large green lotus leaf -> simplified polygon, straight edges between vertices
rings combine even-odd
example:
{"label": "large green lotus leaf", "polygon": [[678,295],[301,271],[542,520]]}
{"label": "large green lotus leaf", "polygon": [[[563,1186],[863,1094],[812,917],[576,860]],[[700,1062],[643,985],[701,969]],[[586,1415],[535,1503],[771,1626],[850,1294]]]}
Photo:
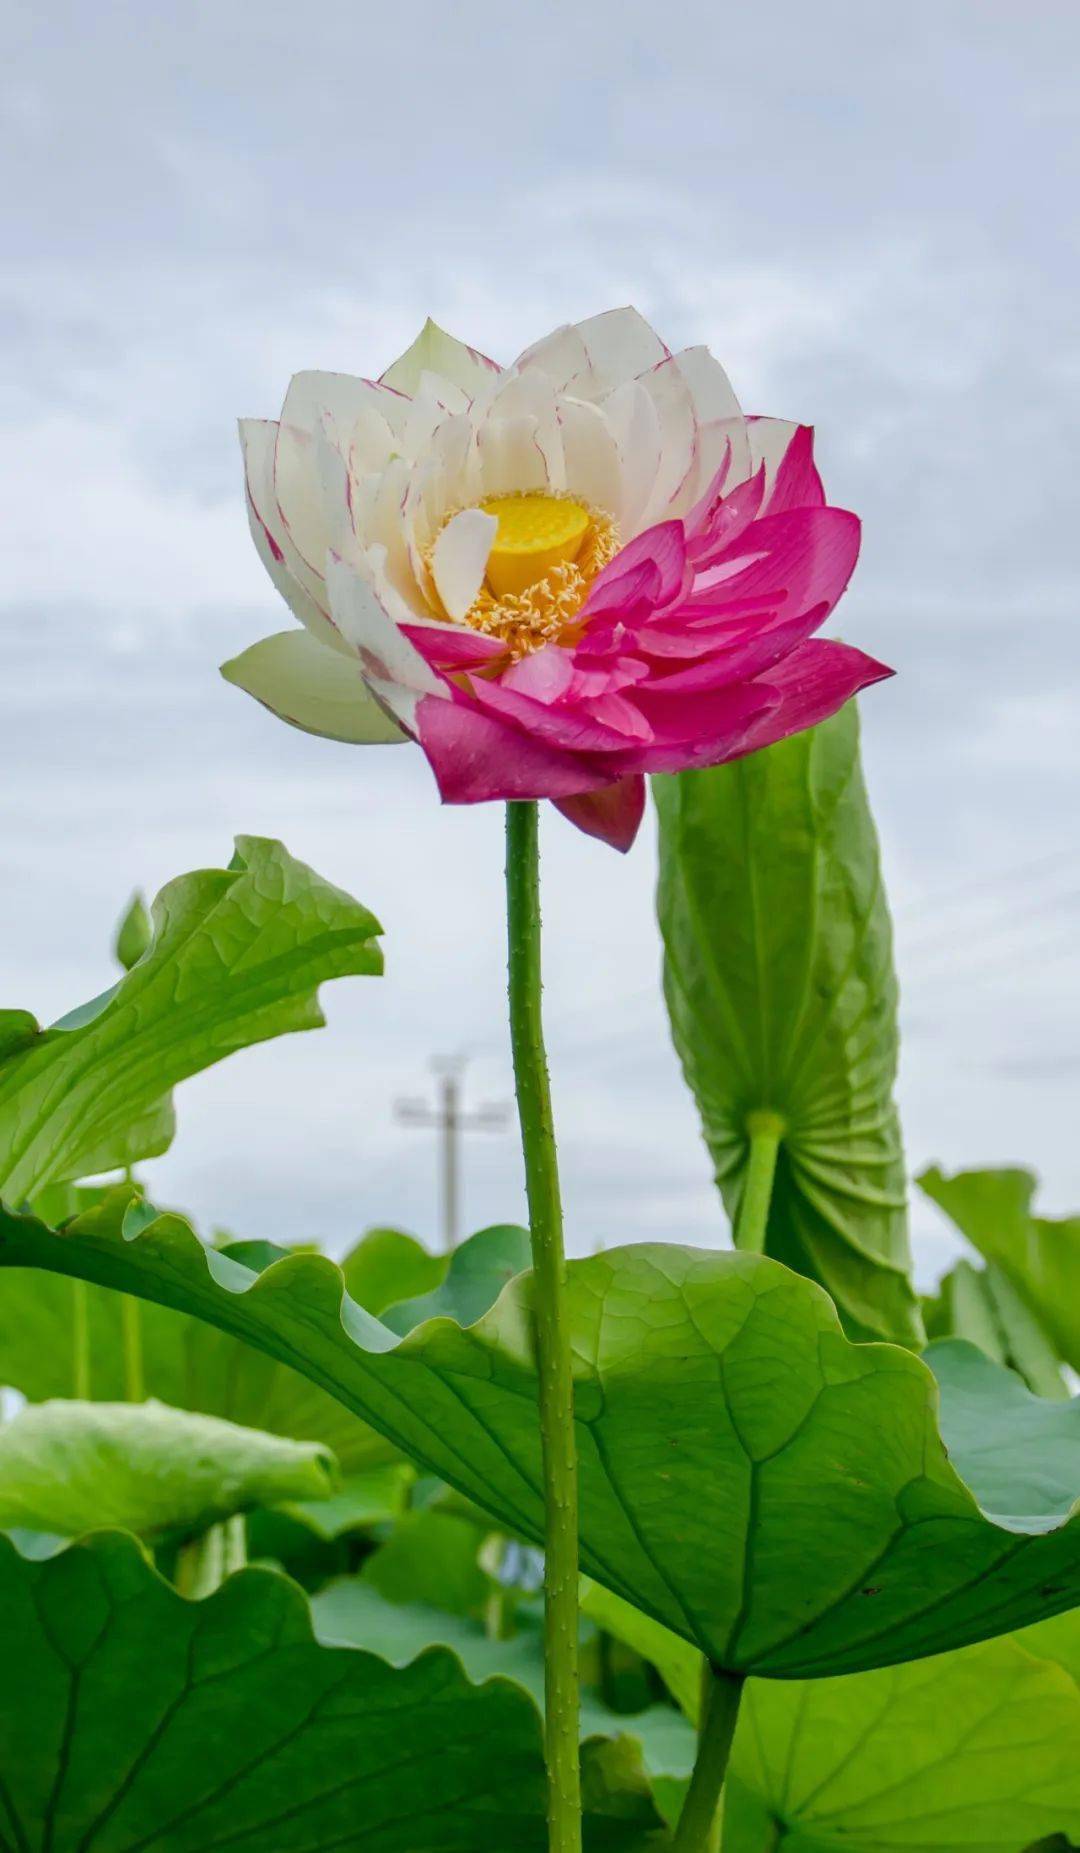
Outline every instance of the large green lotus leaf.
{"label": "large green lotus leaf", "polygon": [[[524,1627],[509,1640],[491,1639],[479,1625],[463,1616],[446,1613],[427,1603],[388,1601],[365,1577],[337,1579],[311,1600],[314,1629],[323,1642],[363,1647],[396,1664],[407,1664],[426,1648],[437,1645],[453,1648],[473,1681],[497,1676],[513,1681],[530,1695],[540,1715],[543,1709],[544,1669],[542,1636],[538,1625]],[[696,1738],[692,1725],[674,1708],[658,1704],[639,1714],[613,1712],[595,1692],[582,1692],[580,1727],[583,1740],[629,1738],[640,1747],[644,1767],[651,1782],[685,1779],[693,1766]]]}
{"label": "large green lotus leaf", "polygon": [[446,1276],[450,1256],[432,1254],[412,1236],[391,1228],[374,1228],[367,1231],[340,1263],[350,1297],[379,1317],[390,1307],[434,1290]]}
{"label": "large green lotus leaf", "polygon": [[[938,1385],[924,1362],[899,1347],[850,1344],[822,1290],[763,1256],[661,1247],[614,1250],[570,1265],[568,1302],[576,1377],[583,1569],[734,1671],[796,1677],[851,1671],[939,1652],[1043,1618],[1080,1602],[1080,1518],[1069,1517],[1080,1476],[1080,1451],[1067,1437],[1076,1407],[1040,1401],[1018,1415],[1015,1380],[968,1345],[941,1346],[944,1447],[937,1433]],[[200,1246],[181,1219],[167,1216],[125,1239],[124,1190],[59,1233],[9,1212],[0,1221],[0,1264],[46,1266],[180,1305],[301,1368],[514,1533],[538,1541],[543,1531],[530,1275],[512,1284],[473,1328],[436,1318],[401,1339],[343,1295],[340,1271],[324,1258],[297,1254],[257,1275]]]}
{"label": "large green lotus leaf", "polygon": [[927,1853],[1016,1853],[1035,1839],[1059,1832],[1080,1836],[1080,1691],[1060,1668],[1027,1653],[1011,1641],[999,1641],[923,1662],[805,1686],[753,1681],[747,1686],[726,1787],[724,1845],[745,1853],[898,1853],[903,1849],[923,1849]]}
{"label": "large green lotus leaf", "polygon": [[290,1499],[319,1500],[333,1490],[337,1468],[328,1450],[313,1443],[301,1443],[155,1403],[119,1404],[54,1401],[28,1406],[0,1428],[0,1529],[16,1528],[72,1536],[104,1526],[118,1526],[143,1534],[177,1531],[197,1532],[236,1513]]}
{"label": "large green lotus leaf", "polygon": [[1053,1340],[1061,1357],[1080,1371],[1080,1217],[1044,1218],[1031,1213],[1037,1181],[1032,1173],[1017,1169],[962,1172],[949,1177],[933,1166],[917,1179],[923,1191],[939,1205],[988,1262],[997,1264]]}
{"label": "large green lotus leaf", "polygon": [[[135,1302],[144,1393],[163,1402],[298,1439],[316,1440],[331,1448],[346,1475],[370,1472],[398,1458],[393,1445],[325,1390],[271,1356],[200,1320],[144,1300]],[[93,1400],[118,1401],[127,1397],[122,1300],[115,1292],[30,1269],[11,1271],[0,1295],[0,1380],[35,1402],[86,1392]],[[456,1250],[448,1273],[445,1259],[439,1262],[449,1305],[468,1305],[476,1317],[492,1304],[510,1276],[528,1263],[528,1238],[523,1231],[494,1229],[470,1238]],[[356,1258],[366,1252],[365,1239],[342,1266],[357,1287],[361,1305],[380,1312],[392,1287],[382,1230],[378,1232],[379,1267],[353,1271]],[[41,1204],[61,1215],[90,1211],[110,1197],[110,1187],[78,1188],[66,1186],[44,1193]],[[286,1252],[269,1245],[243,1243],[223,1251],[247,1262],[255,1272]],[[407,1236],[408,1249],[392,1248],[404,1261],[397,1282],[407,1295],[423,1276],[415,1261],[424,1251]],[[407,1330],[428,1303],[410,1299],[390,1311],[399,1331]],[[158,1214],[146,1201],[135,1201],[126,1213],[129,1231]]]}
{"label": "large green lotus leaf", "polygon": [[676,1047],[698,1107],[720,1190],[736,1231],[747,1178],[750,1117],[761,1112],[779,1116],[784,1126],[766,1235],[765,1251],[827,1287],[851,1337],[921,1342],[919,1307],[909,1276],[905,1166],[892,1092],[897,1058],[896,992],[890,922],[882,884],[878,845],[860,771],[857,710],[852,703],[825,724],[736,763],[653,781],[660,821],[659,919],[665,946],[665,989]]}
{"label": "large green lotus leaf", "polygon": [[978,1269],[962,1258],[939,1282],[936,1294],[923,1302],[924,1320],[929,1339],[957,1337],[975,1344],[996,1362],[1017,1372],[1037,1395],[1061,1400],[1069,1395],[1053,1343],[999,1266],[990,1264]]}
{"label": "large green lotus leaf", "polygon": [[[488,1853],[497,1846],[539,1853],[546,1847],[540,1724],[531,1698],[505,1681],[472,1684],[455,1654],[437,1649],[398,1670],[373,1653],[321,1646],[313,1637],[308,1606],[299,1589],[275,1573],[247,1569],[201,1603],[184,1600],[151,1567],[133,1538],[102,1532],[44,1563],[28,1563],[0,1539],[0,1600],[6,1649],[0,1660],[0,1800],[5,1842],[23,1853],[198,1853],[222,1846],[241,1853],[307,1853],[319,1848],[373,1848],[398,1853]],[[586,1845],[600,1853],[631,1853],[663,1842],[643,1778],[621,1747],[603,1744],[585,1761]]]}
{"label": "large green lotus leaf", "polygon": [[[346,1473],[366,1472],[398,1458],[392,1445],[333,1396],[275,1358],[202,1321],[142,1299],[135,1302],[144,1393],[170,1405],[298,1439],[319,1442],[332,1450]],[[30,1269],[8,1273],[0,1299],[0,1383],[12,1386],[35,1403],[84,1391],[95,1401],[116,1402],[126,1397],[122,1301],[115,1292]],[[77,1332],[85,1335],[81,1367]]]}
{"label": "large green lotus leaf", "polygon": [[240,836],[230,869],[197,871],[170,882],[153,903],[154,938],[148,950],[114,988],[45,1031],[30,1028],[24,1012],[6,1012],[0,1028],[0,1119],[0,1191],[13,1203],[30,1198],[46,1184],[125,1166],[167,1148],[173,1127],[170,1091],[176,1083],[248,1045],[274,1036],[323,1024],[315,988],[326,979],[382,970],[378,923],[369,911],[287,854],[280,842]]}

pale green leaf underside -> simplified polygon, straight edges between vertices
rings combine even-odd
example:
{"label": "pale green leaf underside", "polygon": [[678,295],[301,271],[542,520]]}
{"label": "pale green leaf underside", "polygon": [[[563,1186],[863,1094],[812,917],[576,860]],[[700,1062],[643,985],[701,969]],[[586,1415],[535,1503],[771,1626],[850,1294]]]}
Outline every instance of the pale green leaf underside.
{"label": "pale green leaf underside", "polygon": [[[1063,1404],[1048,1404],[1047,1480],[1032,1511],[1023,1506],[1033,1430],[1024,1429],[1014,1487],[1004,1489],[999,1466],[989,1487],[993,1509],[1011,1514],[1008,1526],[989,1520],[964,1482],[969,1379],[963,1360],[992,1369],[972,1348],[948,1347],[943,1426],[953,1449],[950,1463],[937,1434],[937,1384],[924,1363],[898,1347],[850,1344],[838,1328],[835,1311],[821,1290],[764,1257],[660,1247],[617,1250],[571,1264],[568,1308],[575,1361],[583,1570],[735,1670],[794,1677],[856,1670],[936,1652],[1009,1630],[1080,1602],[1080,1521],[1061,1522],[1077,1489],[1076,1451],[1058,1446]],[[125,1241],[123,1190],[62,1234],[8,1213],[0,1223],[0,1264],[44,1266],[178,1304],[300,1368],[511,1530],[538,1541],[543,1529],[529,1276],[517,1281],[473,1328],[435,1319],[402,1339],[343,1296],[340,1271],[324,1258],[296,1255],[256,1276],[199,1245],[182,1219],[167,1217]],[[969,1476],[977,1483],[985,1465],[985,1425],[999,1414],[979,1383],[979,1433]],[[1015,1441],[1012,1400],[1005,1396],[1003,1452]]]}
{"label": "pale green leaf underside", "polygon": [[745,1853],[898,1853],[907,1848],[940,1853],[1016,1853],[1034,1840],[1059,1832],[1080,1837],[1080,1691],[1058,1666],[1032,1657],[1012,1641],[998,1641],[944,1657],[842,1679],[818,1681],[810,1687],[752,1680],[747,1689],[726,1792],[724,1846]]}
{"label": "pale green leaf underside", "polygon": [[1043,1218],[1031,1211],[1037,1182],[1031,1172],[1015,1169],[961,1172],[949,1178],[934,1166],[917,1179],[922,1189],[950,1218],[987,1261],[998,1265],[1055,1343],[1061,1358],[1080,1371],[1080,1217]]}
{"label": "pale green leaf underside", "polygon": [[173,1130],[169,1092],[176,1083],[246,1046],[278,1034],[320,1026],[317,986],[329,978],[382,970],[378,923],[366,909],[288,855],[281,843],[241,836],[230,869],[193,872],[168,883],[153,903],[154,940],[148,950],[114,988],[48,1031],[15,1033],[20,1012],[7,1012],[9,1052],[0,1061],[0,1187],[9,1201],[24,1201],[48,1184],[123,1166],[166,1149]]}
{"label": "pale green leaf underside", "polygon": [[[270,1571],[245,1570],[203,1603],[186,1602],[152,1569],[131,1537],[101,1532],[44,1563],[29,1563],[0,1539],[0,1598],[6,1648],[0,1660],[0,1832],[24,1853],[244,1853],[309,1853],[318,1848],[362,1846],[375,1853],[488,1853],[497,1846],[541,1853],[546,1844],[540,1723],[530,1697],[504,1681],[472,1685],[454,1654],[433,1650],[401,1670],[370,1653],[321,1646],[313,1638],[308,1607],[297,1587]],[[649,1845],[657,1821],[640,1776],[605,1744],[585,1766],[586,1846],[601,1853],[635,1853]]]}
{"label": "pale green leaf underside", "polygon": [[70,1536],[112,1525],[146,1535],[176,1531],[194,1533],[240,1512],[286,1500],[322,1500],[333,1488],[337,1472],[330,1451],[152,1402],[118,1404],[55,1401],[29,1406],[0,1428],[0,1529],[20,1528]]}
{"label": "pale green leaf underside", "polygon": [[919,1308],[909,1277],[905,1166],[892,1092],[897,1056],[896,992],[889,917],[882,884],[877,840],[861,776],[856,705],[851,704],[825,724],[733,764],[653,781],[660,822],[659,918],[665,945],[665,988],[675,1043],[696,1102],[724,1202],[736,1227],[750,1156],[746,1117],[766,1109],[785,1121],[765,1251],[827,1287],[851,1336],[920,1342]]}

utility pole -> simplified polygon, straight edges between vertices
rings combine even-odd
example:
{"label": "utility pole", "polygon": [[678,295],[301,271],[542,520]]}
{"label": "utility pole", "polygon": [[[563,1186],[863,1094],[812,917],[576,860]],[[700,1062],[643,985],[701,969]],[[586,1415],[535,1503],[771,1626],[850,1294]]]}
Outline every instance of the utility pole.
{"label": "utility pole", "polygon": [[460,1180],[459,1139],[463,1132],[501,1129],[507,1122],[509,1107],[504,1104],[486,1106],[466,1112],[461,1107],[461,1080],[464,1058],[437,1058],[432,1064],[436,1077],[437,1103],[434,1109],[421,1099],[402,1099],[395,1103],[395,1116],[403,1124],[437,1130],[440,1135],[440,1158],[443,1248],[449,1253],[457,1246],[460,1230]]}

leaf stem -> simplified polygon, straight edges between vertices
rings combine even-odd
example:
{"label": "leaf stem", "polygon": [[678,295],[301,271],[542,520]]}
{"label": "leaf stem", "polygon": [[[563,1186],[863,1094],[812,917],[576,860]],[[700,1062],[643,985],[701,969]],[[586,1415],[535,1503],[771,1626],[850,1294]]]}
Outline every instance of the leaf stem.
{"label": "leaf stem", "polygon": [[87,1283],[84,1279],[72,1279],[72,1361],[73,1397],[77,1400],[89,1400],[91,1391],[91,1363],[89,1317],[89,1295]]}
{"label": "leaf stem", "polygon": [[[125,1390],[125,1400],[129,1402],[142,1402],[145,1397],[142,1342],[141,1305],[133,1296],[121,1295],[120,1308]],[[128,1186],[141,1192],[135,1178],[131,1164],[124,1167],[124,1179]],[[134,899],[129,914],[136,908]]]}
{"label": "leaf stem", "polygon": [[780,1144],[785,1130],[784,1120],[773,1112],[762,1110],[747,1114],[746,1127],[750,1140],[750,1149],[745,1187],[739,1210],[735,1239],[739,1250],[764,1253],[770,1204]]}
{"label": "leaf stem", "polygon": [[698,1749],[690,1784],[672,1844],[674,1853],[710,1853],[715,1846],[720,1798],[735,1731],[744,1682],[742,1677],[725,1673],[706,1664],[707,1693],[704,1698]]}
{"label": "leaf stem", "polygon": [[124,1293],[120,1298],[120,1306],[125,1392],[125,1400],[132,1403],[142,1402],[145,1396],[143,1367],[141,1309],[139,1300]]}
{"label": "leaf stem", "polygon": [[235,1571],[243,1568],[247,1560],[246,1523],[243,1514],[237,1514],[226,1520],[210,1526],[202,1533],[181,1545],[176,1564],[175,1581],[178,1592],[191,1600],[200,1600],[211,1594]]}
{"label": "leaf stem", "polygon": [[566,1273],[556,1147],[541,1012],[538,806],[530,800],[507,804],[506,869],[510,1029],[527,1190],[532,1247],[545,1515],[545,1696],[549,1853],[581,1853],[579,1749],[577,1474],[571,1358],[566,1311]]}

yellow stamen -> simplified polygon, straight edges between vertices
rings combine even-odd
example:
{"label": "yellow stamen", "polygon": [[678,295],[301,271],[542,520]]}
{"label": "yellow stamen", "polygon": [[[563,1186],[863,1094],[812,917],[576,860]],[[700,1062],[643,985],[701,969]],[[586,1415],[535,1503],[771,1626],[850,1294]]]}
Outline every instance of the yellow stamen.
{"label": "yellow stamen", "polygon": [[485,513],[495,516],[499,524],[487,567],[487,583],[496,597],[520,594],[547,576],[552,568],[575,560],[590,525],[589,510],[579,502],[536,492],[486,498],[480,505]]}
{"label": "yellow stamen", "polygon": [[620,543],[617,527],[609,516],[571,498],[528,492],[518,495],[490,497],[479,505],[499,522],[484,584],[464,620],[470,627],[504,642],[509,657],[516,661],[554,640],[569,641],[574,633],[574,621],[586,599],[592,581],[617,553]]}

